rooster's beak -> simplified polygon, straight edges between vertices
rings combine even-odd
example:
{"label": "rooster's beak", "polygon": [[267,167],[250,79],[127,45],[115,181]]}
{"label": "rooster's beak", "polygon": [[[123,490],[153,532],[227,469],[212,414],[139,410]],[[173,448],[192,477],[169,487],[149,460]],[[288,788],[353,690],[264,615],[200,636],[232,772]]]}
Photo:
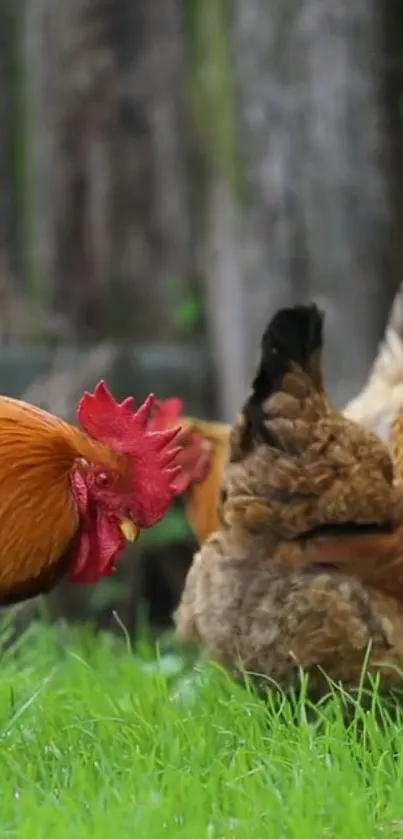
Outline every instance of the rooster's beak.
{"label": "rooster's beak", "polygon": [[140,529],[130,518],[126,518],[119,521],[119,526],[125,538],[129,542],[136,542],[140,534]]}

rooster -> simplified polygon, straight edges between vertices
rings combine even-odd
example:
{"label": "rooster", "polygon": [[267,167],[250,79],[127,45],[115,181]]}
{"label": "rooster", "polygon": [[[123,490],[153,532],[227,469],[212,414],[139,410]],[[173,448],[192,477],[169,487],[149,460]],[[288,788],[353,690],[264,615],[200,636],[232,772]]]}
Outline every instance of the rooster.
{"label": "rooster", "polygon": [[403,665],[403,497],[388,449],[381,440],[334,409],[324,390],[321,370],[322,316],[316,306],[281,310],[270,323],[263,337],[261,359],[250,395],[230,433],[228,462],[224,471],[219,508],[220,528],[203,543],[190,568],[175,619],[180,638],[198,643],[204,652],[237,675],[246,670],[286,691],[297,687],[301,667],[309,674],[310,696],[317,699],[329,690],[328,678],[350,689],[358,687],[365,661],[371,675],[380,673],[386,690],[401,684]]}
{"label": "rooster", "polygon": [[177,490],[175,481],[179,479],[180,467],[171,465],[179,453],[178,445],[173,445],[179,429],[153,432],[147,428],[155,400],[151,394],[136,411],[131,397],[118,404],[104,382],[100,382],[92,393],[84,393],[77,410],[79,429],[37,407],[15,399],[0,396],[0,452],[1,474],[0,513],[0,605],[25,600],[48,591],[67,573],[75,583],[92,583],[112,573],[127,541],[134,541],[142,528],[151,527],[163,517]]}

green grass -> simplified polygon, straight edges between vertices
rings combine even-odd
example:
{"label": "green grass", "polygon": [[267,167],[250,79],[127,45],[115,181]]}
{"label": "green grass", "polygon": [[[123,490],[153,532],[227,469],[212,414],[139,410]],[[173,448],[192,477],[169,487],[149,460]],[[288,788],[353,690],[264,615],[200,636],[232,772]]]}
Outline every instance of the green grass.
{"label": "green grass", "polygon": [[371,713],[357,713],[363,731],[358,735],[356,722],[346,732],[335,704],[317,727],[305,721],[302,708],[297,722],[286,704],[281,711],[268,707],[213,667],[183,676],[178,659],[168,655],[153,662],[130,654],[124,643],[104,636],[95,641],[90,634],[35,628],[13,653],[3,655],[0,694],[0,836],[39,839],[117,839],[121,837],[185,839],[295,839],[392,837],[403,833],[403,768],[401,723],[378,727]]}

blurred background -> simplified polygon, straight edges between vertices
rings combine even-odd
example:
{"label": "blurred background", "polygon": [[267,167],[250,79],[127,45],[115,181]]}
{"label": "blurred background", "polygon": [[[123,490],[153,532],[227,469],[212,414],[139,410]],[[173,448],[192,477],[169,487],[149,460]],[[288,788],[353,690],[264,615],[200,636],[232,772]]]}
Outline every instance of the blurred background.
{"label": "blurred background", "polygon": [[[374,356],[403,267],[403,57],[403,6],[396,0],[270,0],[24,0],[0,0],[0,389],[73,420],[76,400],[81,391],[104,376],[117,396],[182,396],[187,413],[230,421],[241,403],[257,357],[260,332],[277,306],[314,300],[326,310],[326,373],[331,395],[340,407],[360,389]],[[43,602],[26,605],[24,621],[39,609],[50,620],[90,621],[94,626],[115,629],[114,609],[131,636],[145,614],[154,633],[168,626],[194,549],[179,500],[161,525],[141,538],[122,563],[117,577],[90,590],[65,584]]]}

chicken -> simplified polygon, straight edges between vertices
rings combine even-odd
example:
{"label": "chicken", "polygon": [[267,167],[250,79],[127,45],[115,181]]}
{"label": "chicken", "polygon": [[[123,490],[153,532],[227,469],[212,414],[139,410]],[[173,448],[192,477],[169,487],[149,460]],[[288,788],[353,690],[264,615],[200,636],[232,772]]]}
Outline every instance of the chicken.
{"label": "chicken", "polygon": [[324,391],[321,371],[322,315],[315,306],[280,310],[263,335],[261,359],[250,396],[229,436],[229,456],[222,483],[219,510],[220,528],[203,543],[188,573],[182,598],[174,616],[179,637],[198,644],[207,656],[216,660],[235,676],[249,671],[257,681],[289,691],[298,687],[300,667],[309,675],[310,696],[315,700],[329,691],[328,678],[351,690],[359,685],[365,663],[371,676],[380,672],[386,690],[400,684],[403,667],[403,504],[402,492],[395,482],[391,457],[385,445],[372,433],[335,411]]}
{"label": "chicken", "polygon": [[386,327],[384,337],[366,383],[360,393],[343,409],[346,416],[369,427],[387,442],[391,431],[391,426],[397,414],[403,406],[403,282],[394,299]]}
{"label": "chicken", "polygon": [[[224,423],[210,422],[191,417],[183,416],[183,403],[178,398],[156,403],[152,421],[159,430],[179,421],[183,430],[181,437],[182,450],[178,460],[183,468],[183,476],[180,490],[184,495],[186,517],[199,545],[219,527],[218,508],[220,487],[228,452],[230,426]],[[385,332],[385,336],[374,364],[367,384],[359,395],[347,405],[343,412],[348,417],[370,428],[390,443],[394,458],[401,463],[401,473],[403,478],[403,419],[398,418],[392,430],[393,421],[399,409],[403,404],[403,284],[395,299]]]}
{"label": "chicken", "polygon": [[149,424],[150,429],[160,431],[170,428],[175,424],[179,424],[181,429],[177,439],[180,451],[175,462],[181,469],[180,479],[176,482],[177,494],[184,497],[186,517],[199,545],[219,526],[218,512],[219,492],[225,466],[227,461],[229,436],[232,427],[224,423],[209,421],[183,415],[183,402],[178,397],[165,400],[156,400]]}
{"label": "chicken", "polygon": [[395,480],[403,484],[403,410],[399,410],[392,422],[389,434],[388,444],[391,454],[394,466],[395,474]]}
{"label": "chicken", "polygon": [[92,393],[85,393],[78,406],[77,415],[81,430],[30,404],[0,396],[0,451],[1,473],[0,509],[0,605],[24,600],[48,591],[67,573],[76,583],[92,583],[112,573],[126,543],[136,539],[141,528],[151,527],[161,519],[176,493],[175,480],[180,478],[180,468],[170,465],[179,452],[178,446],[172,447],[178,428],[156,433],[146,429],[155,398],[151,395],[135,412],[131,396],[120,404],[116,402],[104,383],[100,382]]}
{"label": "chicken", "polygon": [[156,402],[148,428],[159,431],[171,427],[175,423],[180,423],[181,431],[177,439],[180,449],[176,462],[181,470],[181,477],[176,483],[178,494],[183,494],[187,521],[200,545],[218,526],[217,510],[219,490],[227,458],[230,427],[224,423],[214,422],[183,416],[183,402],[179,399],[174,398]]}

